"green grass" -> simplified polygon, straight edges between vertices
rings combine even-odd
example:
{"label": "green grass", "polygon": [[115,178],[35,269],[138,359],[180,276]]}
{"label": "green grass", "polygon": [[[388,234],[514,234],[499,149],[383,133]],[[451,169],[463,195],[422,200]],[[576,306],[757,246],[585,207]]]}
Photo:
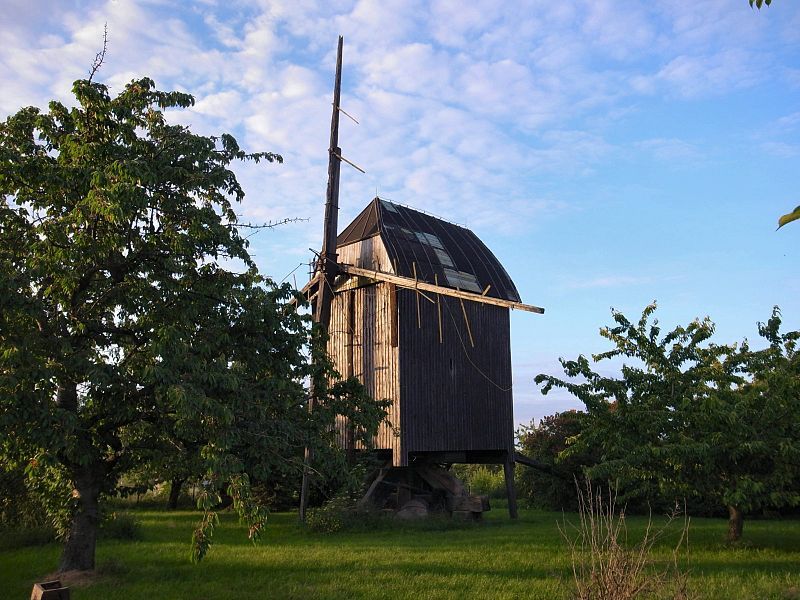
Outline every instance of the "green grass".
{"label": "green grass", "polygon": [[[569,598],[571,575],[570,558],[556,526],[561,514],[522,510],[519,522],[510,522],[504,510],[495,508],[481,524],[451,529],[436,526],[384,527],[377,530],[314,534],[298,527],[295,514],[274,514],[261,543],[253,547],[232,515],[224,515],[208,558],[198,566],[189,562],[189,538],[197,515],[191,512],[140,510],[135,513],[142,526],[139,540],[101,540],[98,547],[98,577],[88,586],[71,588],[73,599],[158,599],[321,598],[500,598]],[[733,548],[724,542],[725,521],[693,518],[690,533],[690,589],[699,598],[768,598],[783,599],[800,598],[800,520],[745,521],[745,542]],[[0,551],[0,598],[28,598],[33,582],[55,569],[60,549],[54,544]],[[642,533],[645,519],[628,517],[631,540]],[[660,558],[669,559],[671,538],[655,548]]]}

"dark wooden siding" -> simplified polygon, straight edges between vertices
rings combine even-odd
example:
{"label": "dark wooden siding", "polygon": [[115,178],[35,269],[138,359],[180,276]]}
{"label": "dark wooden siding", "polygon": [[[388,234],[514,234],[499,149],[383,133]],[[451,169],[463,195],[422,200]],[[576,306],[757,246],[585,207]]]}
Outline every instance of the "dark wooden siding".
{"label": "dark wooden siding", "polygon": [[[513,403],[511,385],[510,329],[508,309],[466,301],[462,304],[458,299],[443,296],[429,295],[441,305],[442,339],[440,343],[438,305],[417,297],[413,290],[398,290],[400,363],[402,367],[400,382],[403,415],[402,430],[404,452],[437,451],[508,451],[513,445]],[[464,310],[469,322],[469,331],[465,322]],[[470,330],[475,345],[470,344]]]}

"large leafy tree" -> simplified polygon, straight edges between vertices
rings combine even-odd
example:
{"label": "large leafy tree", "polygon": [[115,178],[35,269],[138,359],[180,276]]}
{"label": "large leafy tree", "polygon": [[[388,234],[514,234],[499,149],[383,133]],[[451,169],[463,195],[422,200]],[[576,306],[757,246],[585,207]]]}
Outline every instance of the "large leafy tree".
{"label": "large leafy tree", "polygon": [[[310,332],[308,320],[295,312],[291,291],[259,276],[236,225],[235,203],[245,195],[229,165],[234,161],[281,161],[277,154],[243,152],[232,136],[204,137],[167,122],[163,110],[189,107],[194,101],[189,94],[158,91],[149,78],[131,82],[114,98],[103,84],[84,80],[74,83],[75,108],[51,101],[48,112],[26,107],[0,124],[0,401],[0,460],[26,463],[31,486],[50,486],[53,509],[67,517],[60,570],[93,568],[100,498],[114,491],[122,474],[154,460],[154,448],[186,449],[182,439],[198,446],[209,489],[200,500],[206,514],[194,537],[197,557],[207,551],[218,491],[229,482],[231,495],[256,536],[266,515],[248,494],[249,476],[267,478],[278,469],[287,469],[309,439],[325,444],[332,411],[353,412],[363,425],[364,437],[383,415],[352,382],[324,387],[326,409],[309,418],[302,380],[310,374],[306,350]],[[314,376],[330,367],[318,360]]]}
{"label": "large leafy tree", "polygon": [[710,319],[698,320],[663,334],[653,315],[655,305],[648,306],[638,322],[631,322],[619,312],[613,312],[615,326],[601,329],[601,335],[612,343],[612,349],[593,357],[594,362],[618,357],[625,360],[620,378],[598,374],[585,356],[573,361],[562,361],[567,380],[540,374],[535,381],[544,384],[543,394],[555,387],[565,388],[585,403],[588,412],[569,452],[594,452],[597,462],[587,470],[591,476],[619,482],[623,496],[656,502],[663,498],[696,498],[729,508],[729,536],[733,541],[741,536],[744,512],[766,507],[798,505],[800,497],[797,484],[800,473],[800,363],[796,350],[797,332],[781,334],[778,310],[760,330],[769,342],[769,348],[752,352],[746,343],[739,347],[710,343],[714,328]]}

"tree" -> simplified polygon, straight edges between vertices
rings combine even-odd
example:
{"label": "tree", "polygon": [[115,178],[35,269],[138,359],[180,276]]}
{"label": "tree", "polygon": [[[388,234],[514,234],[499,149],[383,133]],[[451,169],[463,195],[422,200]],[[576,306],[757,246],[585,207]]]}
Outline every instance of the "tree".
{"label": "tree", "polygon": [[662,335],[657,320],[650,321],[656,304],[647,307],[638,323],[632,323],[619,312],[612,312],[616,327],[601,329],[601,335],[612,342],[613,349],[593,357],[595,362],[620,356],[633,361],[622,366],[620,379],[597,374],[585,357],[562,362],[568,381],[542,374],[535,381],[544,384],[543,394],[555,387],[563,387],[587,404],[587,416],[582,431],[569,451],[595,452],[599,463],[589,469],[590,476],[620,482],[623,497],[649,500],[693,498],[707,499],[729,508],[729,538],[736,541],[741,535],[744,512],[772,506],[796,506],[800,501],[797,485],[800,453],[800,386],[796,348],[797,332],[779,334],[780,318],[777,308],[768,323],[759,329],[771,344],[766,350],[751,351],[746,343],[739,347],[709,343],[715,327],[709,319],[699,320]]}
{"label": "tree", "polygon": [[581,432],[584,413],[576,411],[568,411],[544,417],[538,423],[523,427],[517,433],[519,442],[518,446],[523,454],[549,469],[523,468],[518,476],[518,486],[520,495],[528,498],[533,505],[548,510],[578,510],[578,492],[575,482],[583,478],[585,469],[594,463],[591,453],[565,452],[570,444]]}
{"label": "tree", "polygon": [[[238,160],[281,162],[280,155],[243,152],[232,136],[204,137],[166,122],[163,109],[186,108],[194,103],[190,94],[157,91],[152,80],[132,81],[113,99],[103,84],[84,80],[74,83],[75,109],[52,101],[47,112],[29,106],[0,124],[0,289],[0,459],[26,463],[31,481],[48,481],[69,525],[59,570],[93,569],[100,498],[115,491],[120,475],[153,459],[152,453],[169,435],[197,442],[206,472],[207,492],[200,497],[205,517],[195,533],[194,555],[201,558],[208,548],[215,515],[212,509],[226,480],[236,507],[251,525],[251,537],[257,537],[266,517],[265,508],[252,500],[248,490],[250,475],[264,477],[286,465],[317,432],[330,426],[330,414],[323,411],[308,417],[303,379],[311,374],[307,359],[310,321],[294,309],[292,291],[258,275],[238,227],[233,205],[245,195],[229,165]],[[341,382],[328,388],[322,403],[361,415],[365,437],[380,418],[380,408],[351,383]]]}

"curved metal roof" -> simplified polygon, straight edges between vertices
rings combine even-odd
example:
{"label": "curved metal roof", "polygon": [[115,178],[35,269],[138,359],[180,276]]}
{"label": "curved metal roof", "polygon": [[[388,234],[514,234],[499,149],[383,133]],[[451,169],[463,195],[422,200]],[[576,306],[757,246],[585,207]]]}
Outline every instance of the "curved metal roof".
{"label": "curved metal roof", "polygon": [[470,230],[405,206],[392,203],[376,197],[337,238],[337,248],[380,234],[396,274],[438,285],[479,293],[516,302],[521,302],[517,289],[505,269],[484,243]]}

